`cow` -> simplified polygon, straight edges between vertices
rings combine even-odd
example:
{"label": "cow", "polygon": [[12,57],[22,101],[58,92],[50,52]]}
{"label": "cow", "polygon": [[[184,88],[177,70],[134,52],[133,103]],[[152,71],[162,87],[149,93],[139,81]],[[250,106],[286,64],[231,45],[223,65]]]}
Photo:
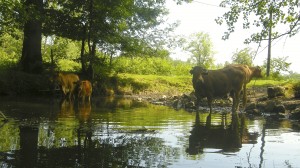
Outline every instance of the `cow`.
{"label": "cow", "polygon": [[229,68],[229,67],[221,69],[215,70],[206,70],[205,68],[198,66],[194,66],[190,72],[193,76],[192,79],[193,87],[195,91],[195,96],[197,97],[197,101],[196,106],[201,99],[207,97],[208,105],[210,109],[210,114],[212,111],[212,102],[214,98],[219,98],[231,95],[233,99],[232,110],[233,114],[237,112],[239,105],[239,97],[244,83],[246,79],[243,72],[235,68]]}
{"label": "cow", "polygon": [[55,74],[53,80],[55,82],[60,86],[63,96],[64,100],[68,95],[68,97],[70,101],[73,97],[74,99],[74,91],[76,86],[75,82],[76,84],[79,80],[79,76],[73,73],[65,73],[59,72]]}
{"label": "cow", "polygon": [[83,103],[84,101],[85,103],[86,97],[89,103],[90,102],[90,98],[92,94],[92,85],[90,81],[86,80],[81,80],[83,81],[78,81],[77,84],[76,89],[78,100],[81,99]]}
{"label": "cow", "polygon": [[247,90],[246,85],[254,78],[261,78],[263,77],[261,72],[261,68],[258,66],[253,67],[241,64],[231,64],[229,65],[228,65],[224,68],[237,68],[235,69],[239,70],[244,73],[245,76],[245,80],[243,84],[243,107],[245,108],[247,101]]}

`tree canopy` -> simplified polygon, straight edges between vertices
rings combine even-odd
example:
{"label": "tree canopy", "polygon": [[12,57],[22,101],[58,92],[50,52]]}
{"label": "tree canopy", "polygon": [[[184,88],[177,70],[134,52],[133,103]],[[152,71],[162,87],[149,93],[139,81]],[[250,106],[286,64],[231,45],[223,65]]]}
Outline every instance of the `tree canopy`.
{"label": "tree canopy", "polygon": [[213,53],[214,55],[212,40],[211,42],[210,36],[206,33],[201,32],[199,33],[195,33],[191,35],[188,39],[184,39],[182,40],[184,44],[183,49],[190,53],[191,57],[191,61],[196,63],[198,65],[203,66],[207,68],[211,68],[213,66],[214,60]]}
{"label": "tree canopy", "polygon": [[250,66],[254,65],[253,64],[253,60],[255,55],[255,52],[251,51],[251,49],[249,48],[245,48],[241,50],[238,50],[233,54],[232,58],[232,62],[235,63],[240,64],[244,64]]}
{"label": "tree canopy", "polygon": [[[80,1],[72,0],[65,1],[57,0],[46,1],[40,0],[24,0],[20,1],[14,0],[2,0],[0,3],[0,33],[5,33],[13,34],[16,29],[24,31],[23,52],[21,62],[27,62],[23,65],[34,66],[27,63],[31,61],[40,61],[42,56],[38,50],[41,50],[40,43],[36,43],[41,40],[41,34],[48,36],[55,36],[67,38],[73,40],[82,41],[82,56],[86,51],[90,56],[89,64],[91,65],[96,52],[100,50],[110,51],[112,53],[121,53],[125,55],[129,55],[139,53],[146,53],[149,55],[155,55],[156,51],[161,52],[165,43],[164,42],[169,32],[174,28],[175,24],[167,25],[162,25],[165,21],[164,17],[168,12],[165,6],[166,0],[156,0],[158,1],[146,0],[137,1],[131,0],[115,0],[111,1],[105,0],[84,0]],[[188,2],[192,0],[175,0],[177,3]],[[33,52],[33,44],[38,45]]]}
{"label": "tree canopy", "polygon": [[[234,32],[236,24],[239,19],[243,18],[243,29],[249,29],[254,26],[257,31],[258,32],[254,32],[249,38],[245,39],[245,43],[255,42],[259,42],[262,40],[268,40],[269,29],[273,28],[271,36],[272,40],[278,38],[284,35],[292,36],[299,32],[300,26],[299,22],[300,18],[300,5],[299,0],[275,1],[277,0],[223,0],[220,5],[220,6],[228,8],[230,10],[223,14],[223,16],[217,18],[216,22],[221,25],[225,23],[228,29],[224,34],[223,39],[229,39],[230,34]],[[270,15],[272,15],[272,19],[270,19]]]}

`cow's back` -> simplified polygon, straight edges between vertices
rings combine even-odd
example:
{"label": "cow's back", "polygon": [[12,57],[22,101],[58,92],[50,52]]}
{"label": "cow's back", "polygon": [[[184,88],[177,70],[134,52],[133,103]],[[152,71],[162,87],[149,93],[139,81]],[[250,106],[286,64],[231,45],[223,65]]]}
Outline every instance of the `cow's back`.
{"label": "cow's back", "polygon": [[232,88],[231,86],[231,82],[227,75],[222,68],[219,70],[210,70],[208,73],[208,75],[203,75],[205,85],[205,89],[204,89],[206,93],[207,94],[213,97],[221,97],[225,96],[229,93]]}
{"label": "cow's back", "polygon": [[84,101],[86,97],[87,97],[89,101],[92,94],[92,86],[91,82],[87,80],[83,80],[82,82],[81,80],[78,84],[78,98],[80,98]]}
{"label": "cow's back", "polygon": [[241,67],[225,67],[223,70],[226,75],[231,83],[232,89],[238,91],[242,89],[244,83],[247,83],[248,79],[246,73],[248,73],[247,68],[248,67],[244,67],[240,66]]}
{"label": "cow's back", "polygon": [[61,87],[62,90],[65,95],[69,93],[71,97],[73,93],[75,88],[76,83],[79,81],[79,76],[75,74],[71,73],[61,73],[61,72],[57,74],[56,79],[56,80]]}
{"label": "cow's back", "polygon": [[70,86],[70,87],[74,85],[78,80],[79,82],[79,76],[75,74],[71,73],[66,74],[60,73],[58,77],[58,80],[62,86]]}

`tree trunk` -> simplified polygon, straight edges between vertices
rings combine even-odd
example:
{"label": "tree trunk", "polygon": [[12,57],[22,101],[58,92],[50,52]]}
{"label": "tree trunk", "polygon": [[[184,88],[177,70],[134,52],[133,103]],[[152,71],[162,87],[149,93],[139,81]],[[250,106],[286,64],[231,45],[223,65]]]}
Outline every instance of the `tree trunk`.
{"label": "tree trunk", "polygon": [[89,80],[93,81],[94,77],[94,72],[93,68],[94,60],[96,56],[96,44],[97,43],[93,42],[92,47],[92,49],[90,53],[89,54],[89,65],[87,71],[87,75],[89,79]]}
{"label": "tree trunk", "polygon": [[26,21],[25,25],[24,26],[24,36],[23,43],[22,56],[20,62],[21,67],[24,72],[33,73],[41,73],[43,69],[42,64],[41,44],[42,36],[42,31],[41,26],[42,28],[42,23],[39,18],[41,17],[39,15],[42,10],[43,6],[43,0],[26,0],[25,4],[29,9],[30,7],[28,6],[33,6],[36,11],[35,16],[30,16],[30,19]]}
{"label": "tree trunk", "polygon": [[84,58],[85,45],[86,35],[86,25],[84,25],[83,30],[82,40],[81,47],[81,54],[80,54],[82,69],[82,73],[85,74],[87,69],[86,66],[86,62]]}

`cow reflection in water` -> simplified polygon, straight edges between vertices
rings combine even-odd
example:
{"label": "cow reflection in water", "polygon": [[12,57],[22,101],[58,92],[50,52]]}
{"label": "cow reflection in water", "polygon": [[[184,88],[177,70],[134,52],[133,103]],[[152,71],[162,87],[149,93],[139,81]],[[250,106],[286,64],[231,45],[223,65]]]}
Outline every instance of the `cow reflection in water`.
{"label": "cow reflection in water", "polygon": [[60,109],[58,117],[61,118],[69,117],[73,117],[75,114],[74,103],[73,101],[69,101],[65,99],[63,99],[60,103]]}
{"label": "cow reflection in water", "polygon": [[86,148],[88,146],[92,146],[92,138],[91,140],[92,134],[92,124],[90,116],[91,112],[91,104],[88,100],[88,102],[80,102],[77,104],[76,105],[76,111],[77,117],[79,121],[79,127],[77,130],[77,143],[79,148],[81,148],[82,141],[81,139],[82,135],[84,138],[83,142],[84,144],[84,148]]}
{"label": "cow reflection in water", "polygon": [[222,117],[220,125],[211,124],[212,117],[210,113],[206,119],[206,123],[201,123],[200,120],[199,112],[196,113],[195,125],[194,125],[189,138],[189,146],[186,151],[188,153],[191,155],[195,155],[203,152],[205,148],[219,149],[226,152],[236,152],[242,147],[242,143],[256,143],[256,138],[257,140],[258,135],[254,134],[254,135],[249,134],[246,127],[245,122],[244,116],[238,116],[238,114],[231,114],[231,123],[227,126],[227,119],[229,118],[228,114],[220,114]]}

